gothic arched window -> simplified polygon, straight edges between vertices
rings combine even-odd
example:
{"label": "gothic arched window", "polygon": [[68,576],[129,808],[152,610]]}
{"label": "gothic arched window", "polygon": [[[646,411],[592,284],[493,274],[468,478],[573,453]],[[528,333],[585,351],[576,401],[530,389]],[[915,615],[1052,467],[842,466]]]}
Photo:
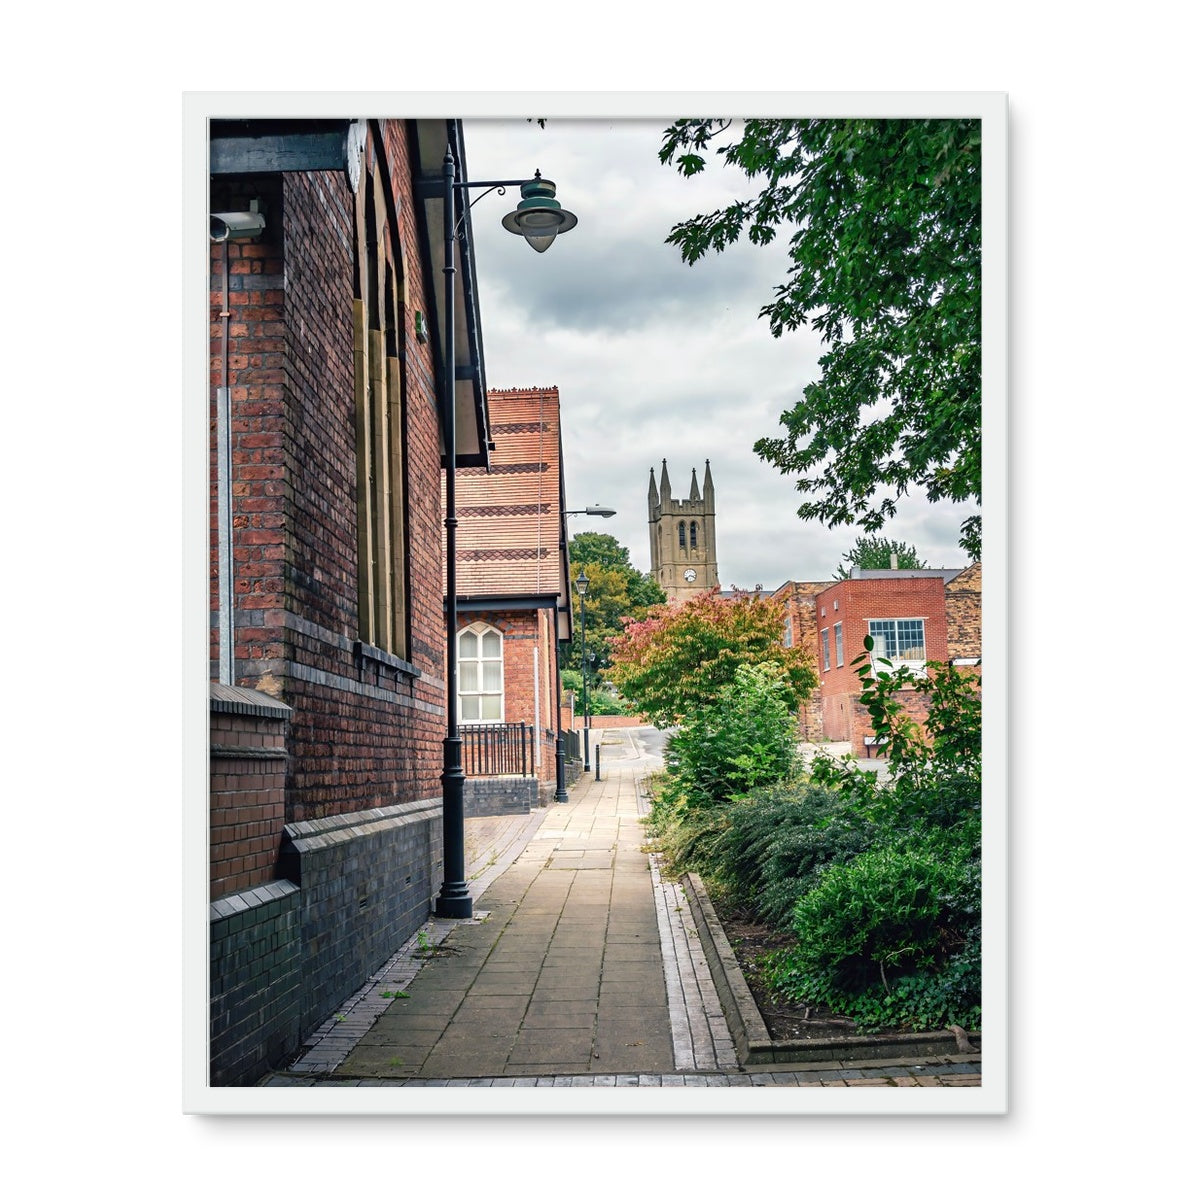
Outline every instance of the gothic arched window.
{"label": "gothic arched window", "polygon": [[690,524],[690,548],[693,550],[697,548],[697,523],[693,520]]}
{"label": "gothic arched window", "polygon": [[679,548],[686,548],[686,533],[685,522],[680,521],[678,527]]}
{"label": "gothic arched window", "polygon": [[459,696],[460,718],[463,723],[498,722],[503,721],[503,679],[502,638],[500,632],[492,626],[477,622],[459,632]]}

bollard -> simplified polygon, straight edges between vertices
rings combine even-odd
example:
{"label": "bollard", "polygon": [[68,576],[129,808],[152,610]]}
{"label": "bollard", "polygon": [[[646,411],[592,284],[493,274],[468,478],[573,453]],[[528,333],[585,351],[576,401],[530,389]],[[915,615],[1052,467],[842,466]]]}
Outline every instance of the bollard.
{"label": "bollard", "polygon": [[595,781],[601,781],[600,766],[600,755],[601,745],[597,744],[595,748]]}

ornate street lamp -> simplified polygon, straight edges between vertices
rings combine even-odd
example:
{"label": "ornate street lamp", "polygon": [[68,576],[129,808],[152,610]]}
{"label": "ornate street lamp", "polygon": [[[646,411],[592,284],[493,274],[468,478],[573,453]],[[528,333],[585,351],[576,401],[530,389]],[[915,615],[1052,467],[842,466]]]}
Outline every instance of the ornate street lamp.
{"label": "ornate street lamp", "polygon": [[454,338],[455,292],[454,242],[456,235],[454,192],[479,187],[488,191],[520,186],[522,198],[515,211],[503,217],[503,227],[522,236],[537,252],[544,252],[558,234],[577,225],[576,216],[562,208],[555,198],[555,185],[536,172],[534,180],[456,181],[456,162],[449,144],[443,162],[444,275],[445,279],[442,419],[446,458],[446,506],[445,510],[446,550],[446,736],[444,740],[443,800],[444,878],[435,906],[436,916],[459,919],[472,917],[473,905],[465,875],[464,776],[458,714],[457,591],[456,552],[456,426]]}
{"label": "ornate street lamp", "polygon": [[584,773],[590,770],[589,751],[589,723],[587,685],[586,613],[585,598],[589,582],[581,567],[579,576],[575,581],[575,587],[580,599],[581,647],[581,667],[583,702],[583,709]]}

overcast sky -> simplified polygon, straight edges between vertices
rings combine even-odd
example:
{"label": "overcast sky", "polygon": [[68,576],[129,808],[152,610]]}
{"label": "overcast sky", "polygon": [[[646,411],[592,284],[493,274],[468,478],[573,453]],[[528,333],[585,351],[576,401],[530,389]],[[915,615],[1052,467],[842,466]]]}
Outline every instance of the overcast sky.
{"label": "overcast sky", "polygon": [[[674,223],[752,193],[744,174],[714,166],[688,180],[656,157],[667,121],[646,119],[525,121],[466,120],[465,149],[470,179],[530,177],[536,169],[557,183],[559,200],[580,222],[542,255],[499,226],[519,197],[515,189],[482,197],[472,212],[488,385],[492,388],[558,385],[560,389],[568,508],[602,503],[618,510],[612,519],[571,518],[570,532],[608,532],[629,548],[634,566],[649,570],[647,493],[650,471],[667,458],[674,496],[686,496],[693,466],[701,480],[709,459],[716,489],[718,570],[722,586],[772,588],[787,580],[829,579],[862,530],[844,525],[832,531],[795,515],[802,498],[791,480],[753,453],[755,439],[779,434],[779,419],[816,375],[821,343],[808,329],[772,338],[767,321],[756,316],[786,274],[786,238],[764,248],[742,242],[689,268],[664,240]],[[930,566],[966,566],[968,560],[957,544],[959,524],[971,509],[908,498],[882,535],[912,544]]]}

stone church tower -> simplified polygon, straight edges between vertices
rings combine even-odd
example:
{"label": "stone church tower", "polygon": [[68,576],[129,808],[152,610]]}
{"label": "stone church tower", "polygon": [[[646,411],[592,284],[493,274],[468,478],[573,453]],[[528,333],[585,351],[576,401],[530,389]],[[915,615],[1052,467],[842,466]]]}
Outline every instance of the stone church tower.
{"label": "stone church tower", "polygon": [[718,585],[715,528],[715,496],[709,464],[707,460],[702,490],[693,467],[689,497],[685,500],[673,499],[665,458],[658,485],[651,467],[648,501],[651,562],[651,573],[671,601],[688,600]]}

